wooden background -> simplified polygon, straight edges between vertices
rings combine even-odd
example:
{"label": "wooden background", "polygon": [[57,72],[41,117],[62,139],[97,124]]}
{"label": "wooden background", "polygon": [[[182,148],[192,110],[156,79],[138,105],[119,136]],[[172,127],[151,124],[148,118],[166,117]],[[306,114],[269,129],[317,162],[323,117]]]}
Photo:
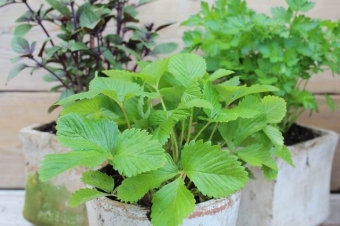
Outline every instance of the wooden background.
{"label": "wooden background", "polygon": [[[0,8],[0,124],[0,188],[22,188],[24,185],[24,162],[19,139],[17,134],[20,129],[32,124],[39,124],[49,122],[57,118],[58,112],[51,114],[47,114],[47,108],[58,99],[58,94],[54,93],[47,93],[52,84],[45,83],[42,79],[45,71],[40,71],[32,76],[26,71],[5,85],[6,78],[12,66],[9,59],[15,56],[10,47],[11,40],[15,25],[14,20],[27,10],[20,3],[9,7]],[[340,106],[340,76],[333,77],[327,72],[314,77],[307,87],[316,94],[320,105],[320,112],[309,118],[307,114],[303,115],[299,121],[305,124],[309,124],[334,130],[340,133],[340,124],[339,120]],[[190,15],[199,11],[200,7],[200,0],[159,0],[155,2],[140,8],[140,18],[142,22],[156,22],[156,24],[160,24],[168,22],[179,22],[185,20]],[[340,0],[318,0],[315,8],[310,13],[311,16],[327,19],[340,19]],[[182,34],[185,29],[176,24],[161,32],[160,42],[173,41],[178,43],[183,46],[181,39]],[[248,4],[253,8],[261,12],[269,13],[272,6],[285,6],[285,1],[281,0],[247,0]],[[332,185],[332,189],[340,189],[340,145],[338,145],[334,163]],[[323,93],[330,93],[338,104],[338,108],[336,112],[331,112],[327,107],[323,98]],[[34,28],[27,39],[40,41],[44,40],[43,34],[39,28]],[[33,7],[39,7],[40,3],[44,3],[43,0],[30,1]],[[48,25],[48,28],[54,36],[58,31],[56,27]],[[208,2],[212,3],[214,1],[210,0]]]}

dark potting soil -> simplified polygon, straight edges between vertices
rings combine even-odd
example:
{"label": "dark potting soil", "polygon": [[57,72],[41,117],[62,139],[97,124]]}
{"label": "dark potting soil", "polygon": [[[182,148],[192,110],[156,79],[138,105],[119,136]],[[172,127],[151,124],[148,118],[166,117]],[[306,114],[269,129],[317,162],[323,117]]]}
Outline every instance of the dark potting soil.
{"label": "dark potting soil", "polygon": [[37,127],[34,129],[42,132],[46,132],[54,134],[56,134],[56,122],[54,121],[55,122],[51,122],[43,125],[39,127]]}
{"label": "dark potting soil", "polygon": [[308,128],[301,126],[297,124],[293,124],[289,130],[285,133],[283,134],[284,140],[285,145],[289,146],[292,145],[302,142],[310,140],[320,136],[322,134],[319,134],[312,130]]}

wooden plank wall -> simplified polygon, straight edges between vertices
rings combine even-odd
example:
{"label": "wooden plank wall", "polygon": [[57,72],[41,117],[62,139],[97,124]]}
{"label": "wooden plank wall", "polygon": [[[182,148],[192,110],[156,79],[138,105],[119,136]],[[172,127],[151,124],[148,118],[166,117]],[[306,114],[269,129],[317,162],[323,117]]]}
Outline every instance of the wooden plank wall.
{"label": "wooden plank wall", "polygon": [[[10,47],[10,44],[15,25],[14,20],[26,10],[26,8],[17,3],[15,6],[0,8],[0,70],[1,74],[0,79],[0,188],[22,188],[24,185],[24,162],[19,139],[17,134],[20,129],[31,124],[50,122],[57,117],[58,111],[47,115],[46,110],[51,103],[58,99],[58,94],[52,94],[47,92],[53,85],[43,82],[41,78],[45,71],[40,71],[32,76],[27,72],[10,81],[6,86],[6,77],[12,66],[8,60],[15,56]],[[320,113],[315,114],[310,119],[306,113],[300,120],[301,123],[306,123],[334,130],[340,133],[339,113],[340,111],[340,75],[334,78],[327,72],[313,78],[309,85],[309,89],[318,94],[318,100],[320,103]],[[140,18],[142,22],[154,22],[158,25],[164,23],[182,21],[192,14],[199,11],[200,5],[200,0],[159,0],[151,4],[140,7]],[[340,14],[338,10],[340,6],[340,0],[318,0],[315,8],[309,13],[313,16],[321,18],[336,19],[340,19]],[[182,48],[181,36],[186,27],[180,27],[178,23],[161,32],[160,42],[174,41],[179,43]],[[248,4],[253,8],[264,13],[270,13],[270,6],[278,6],[285,5],[284,0],[248,0]],[[339,106],[338,110],[333,113],[326,107],[321,94],[328,92],[332,94]],[[337,183],[340,189],[340,146],[338,146],[336,157],[337,161],[336,168],[333,172],[333,177],[338,179]],[[41,41],[45,39],[42,35],[41,30],[37,27],[29,34],[28,39]],[[57,28],[50,25],[47,25],[53,36],[58,32]],[[42,0],[31,1],[33,7],[39,7],[40,4],[45,2]],[[211,4],[213,0],[208,0]],[[337,188],[334,184],[332,188]]]}

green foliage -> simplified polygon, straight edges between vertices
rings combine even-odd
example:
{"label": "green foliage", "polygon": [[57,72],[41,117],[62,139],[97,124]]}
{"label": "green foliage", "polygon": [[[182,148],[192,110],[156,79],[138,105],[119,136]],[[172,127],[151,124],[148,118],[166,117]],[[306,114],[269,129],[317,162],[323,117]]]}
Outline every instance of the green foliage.
{"label": "green foliage", "polygon": [[[278,169],[273,158],[277,156],[291,163],[290,156],[283,144],[283,138],[276,126],[282,119],[286,110],[286,104],[282,98],[273,96],[262,96],[259,94],[278,90],[270,85],[238,86],[238,80],[231,76],[231,71],[220,69],[210,75],[206,71],[206,62],[202,57],[187,53],[182,53],[144,65],[140,72],[109,70],[104,72],[109,78],[96,77],[92,80],[87,92],[73,95],[59,102],[66,105],[57,123],[57,137],[67,147],[73,149],[70,153],[58,155],[49,155],[44,158],[39,174],[42,180],[48,179],[74,166],[82,165],[92,168],[98,168],[105,160],[120,176],[121,182],[116,176],[106,175],[97,171],[90,171],[84,174],[83,181],[101,190],[81,190],[75,193],[70,202],[72,206],[80,204],[96,197],[113,196],[120,201],[134,203],[139,202],[152,204],[151,221],[153,225],[180,225],[184,218],[188,217],[195,207],[195,196],[205,199],[226,197],[242,189],[248,179],[248,174],[245,168],[245,164],[261,167],[268,179],[273,179]],[[87,153],[94,159],[96,154],[98,159],[89,165],[88,158],[83,158]],[[75,163],[77,152],[81,155]]]}
{"label": "green foliage", "polygon": [[[126,0],[108,1],[104,2],[98,1],[85,1],[79,4],[73,1],[46,0],[46,4],[36,9],[30,5],[30,1],[0,0],[0,7],[9,7],[13,4],[21,4],[29,10],[15,21],[19,24],[15,28],[11,45],[13,50],[18,56],[10,60],[14,63],[24,58],[29,59],[30,64],[19,63],[13,67],[7,78],[7,82],[15,77],[25,68],[30,68],[32,74],[39,69],[44,69],[47,73],[44,77],[44,81],[57,83],[50,92],[66,92],[79,93],[88,90],[89,83],[96,75],[105,76],[101,71],[111,69],[122,69],[134,71],[138,68],[136,61],[140,60],[147,56],[156,57],[160,54],[169,54],[177,48],[177,43],[164,43],[157,45],[158,32],[172,24],[164,24],[156,27],[154,23],[142,25],[138,19],[138,6],[152,2],[148,0],[142,1],[137,5]],[[33,26],[41,28],[42,35],[46,36],[46,40],[39,44],[40,48],[35,51],[36,42],[29,43],[25,37],[30,31]],[[56,38],[50,35],[51,31],[45,26],[49,23],[53,23],[59,32]],[[64,99],[66,95],[60,95],[60,99]],[[56,108],[51,106],[49,112]]]}
{"label": "green foliage", "polygon": [[[288,7],[271,8],[272,15],[268,16],[257,12],[247,7],[245,0],[216,0],[212,7],[203,2],[199,13],[190,17],[182,25],[193,26],[193,30],[185,32],[183,39],[186,45],[185,51],[202,50],[207,61],[208,72],[221,68],[225,68],[235,71],[234,77],[239,77],[242,84],[251,85],[255,84],[270,85],[277,87],[278,91],[271,91],[272,94],[282,97],[287,102],[287,113],[280,125],[280,130],[285,132],[305,110],[318,110],[314,95],[305,89],[311,76],[327,69],[336,74],[340,74],[339,59],[340,47],[339,43],[340,31],[339,21],[313,19],[304,14],[314,7],[315,3],[307,0],[286,0]],[[333,103],[326,95],[328,105],[334,109]],[[269,107],[274,107],[270,102]]]}

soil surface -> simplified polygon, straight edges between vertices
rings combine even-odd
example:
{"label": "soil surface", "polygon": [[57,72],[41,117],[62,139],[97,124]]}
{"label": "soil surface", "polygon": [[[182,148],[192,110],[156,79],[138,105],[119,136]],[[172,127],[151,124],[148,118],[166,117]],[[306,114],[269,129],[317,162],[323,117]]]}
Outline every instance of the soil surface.
{"label": "soil surface", "polygon": [[53,122],[48,123],[36,128],[35,129],[42,132],[46,132],[54,134],[56,134],[56,123],[55,121]]}
{"label": "soil surface", "polygon": [[292,145],[302,142],[310,140],[320,136],[321,135],[314,132],[314,131],[308,128],[301,126],[297,124],[293,124],[289,130],[285,133],[283,134],[284,138],[284,141],[285,145],[289,146]]}

